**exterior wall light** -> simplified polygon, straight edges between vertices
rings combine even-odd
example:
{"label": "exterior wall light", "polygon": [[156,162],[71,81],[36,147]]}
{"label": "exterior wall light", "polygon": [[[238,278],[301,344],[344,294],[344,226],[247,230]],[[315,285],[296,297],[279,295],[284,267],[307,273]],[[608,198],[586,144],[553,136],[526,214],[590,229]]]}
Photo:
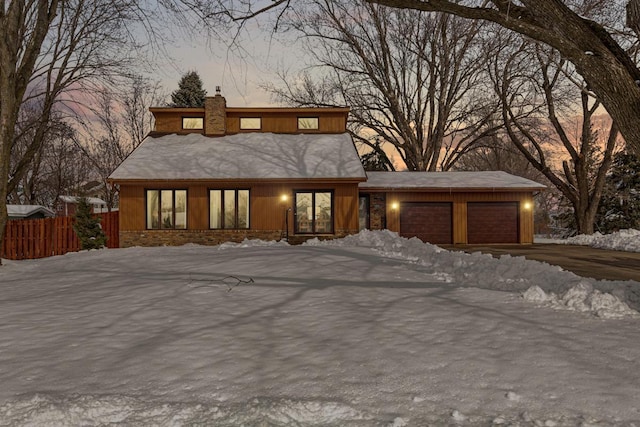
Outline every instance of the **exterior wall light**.
{"label": "exterior wall light", "polygon": [[525,202],[523,206],[524,209],[526,210],[530,210],[532,207],[532,203],[530,202]]}
{"label": "exterior wall light", "polygon": [[288,195],[286,194],[282,194],[281,197],[281,201],[283,202],[287,202],[288,200]]}
{"label": "exterior wall light", "polygon": [[397,202],[392,202],[391,205],[391,209],[393,210],[397,210],[399,207],[399,203]]}

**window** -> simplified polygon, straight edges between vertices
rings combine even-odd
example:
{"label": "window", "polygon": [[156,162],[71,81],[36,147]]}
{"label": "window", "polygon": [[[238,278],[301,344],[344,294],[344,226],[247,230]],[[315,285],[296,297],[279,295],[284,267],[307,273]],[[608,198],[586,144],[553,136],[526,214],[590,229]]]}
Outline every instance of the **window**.
{"label": "window", "polygon": [[240,118],[240,129],[243,130],[260,130],[261,128],[261,119],[260,117],[256,118],[249,118],[244,117]]}
{"label": "window", "polygon": [[298,129],[301,130],[318,130],[319,128],[319,118],[317,117],[298,117]]}
{"label": "window", "polygon": [[147,229],[187,229],[187,190],[146,190],[146,219]]}
{"label": "window", "polygon": [[333,233],[333,192],[329,191],[297,191],[295,194],[295,232],[305,234],[324,234]]}
{"label": "window", "polygon": [[182,128],[185,129],[191,130],[195,129],[198,130],[202,130],[204,127],[204,119],[201,117],[183,117],[182,120]]}
{"label": "window", "polygon": [[249,190],[242,190],[231,189],[227,190],[209,190],[210,206],[210,229],[249,229]]}
{"label": "window", "polygon": [[370,229],[370,219],[369,208],[370,204],[369,195],[359,195],[359,230],[361,231],[365,229]]}

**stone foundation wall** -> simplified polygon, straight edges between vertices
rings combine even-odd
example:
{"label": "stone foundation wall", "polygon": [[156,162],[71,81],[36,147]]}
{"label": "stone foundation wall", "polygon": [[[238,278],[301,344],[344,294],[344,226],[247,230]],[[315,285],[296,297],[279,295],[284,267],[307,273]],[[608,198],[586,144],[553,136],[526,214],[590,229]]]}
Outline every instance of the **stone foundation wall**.
{"label": "stone foundation wall", "polygon": [[[119,235],[121,248],[136,246],[177,246],[189,243],[205,245],[216,245],[227,242],[241,242],[245,239],[278,240],[285,240],[281,230],[146,230],[142,231],[120,231]],[[321,240],[344,237],[351,234],[356,234],[359,230],[338,230],[335,235],[320,235],[316,236],[302,235],[289,235],[289,243],[294,244],[300,244],[307,240],[317,237]]]}

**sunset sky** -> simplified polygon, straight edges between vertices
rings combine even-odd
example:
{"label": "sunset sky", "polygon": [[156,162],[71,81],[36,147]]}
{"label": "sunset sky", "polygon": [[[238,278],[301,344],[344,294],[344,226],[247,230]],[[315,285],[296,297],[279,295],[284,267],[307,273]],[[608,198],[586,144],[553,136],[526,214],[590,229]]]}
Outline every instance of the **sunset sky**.
{"label": "sunset sky", "polygon": [[158,59],[158,71],[149,77],[159,80],[168,94],[177,88],[177,84],[181,76],[187,71],[194,70],[198,72],[209,95],[215,95],[215,86],[221,86],[222,94],[226,97],[228,105],[238,107],[276,105],[270,100],[270,95],[259,87],[260,83],[277,82],[276,69],[289,68],[301,63],[300,48],[294,48],[280,36],[273,38],[267,29],[253,28],[246,32],[241,43],[241,51],[229,48],[231,33],[228,40],[208,40],[204,37],[190,40],[187,36],[175,41],[168,51],[173,60],[167,59]]}

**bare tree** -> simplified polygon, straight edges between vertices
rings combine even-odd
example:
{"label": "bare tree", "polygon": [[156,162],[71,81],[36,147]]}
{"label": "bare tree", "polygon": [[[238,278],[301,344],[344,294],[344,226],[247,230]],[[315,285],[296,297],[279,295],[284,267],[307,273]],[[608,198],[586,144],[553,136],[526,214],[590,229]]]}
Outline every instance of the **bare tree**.
{"label": "bare tree", "polygon": [[629,1],[626,7],[626,20],[627,26],[633,30],[640,39],[640,0],[629,0]]}
{"label": "bare tree", "polygon": [[[568,61],[573,64],[588,86],[616,122],[629,148],[640,156],[640,123],[637,119],[637,112],[640,107],[640,70],[629,54],[613,36],[615,31],[604,25],[601,21],[585,17],[581,12],[587,8],[608,8],[623,12],[627,3],[633,13],[637,8],[638,0],[520,0],[516,2],[511,0],[365,0],[371,3],[398,9],[409,9],[427,12],[442,12],[473,20],[481,20],[493,22],[503,27],[553,47]],[[212,2],[205,2],[206,8],[197,8],[201,17],[210,20],[212,27],[232,23],[243,25],[248,20],[265,13],[275,13],[278,19],[284,14],[283,9],[297,6],[290,0],[275,0],[265,5],[254,1],[235,2],[231,0],[219,0]],[[628,24],[637,28],[637,16],[632,13]]]}
{"label": "bare tree", "polygon": [[[147,3],[130,0],[34,0],[29,2],[13,1],[6,5],[4,1],[0,4],[0,242],[2,242],[7,218],[6,202],[8,196],[21,181],[44,143],[51,115],[55,111],[62,111],[72,103],[83,101],[81,90],[99,81],[113,81],[127,69],[137,55],[140,45],[133,35],[145,35],[134,27],[142,27],[154,35],[154,27],[149,24],[154,12],[151,8],[144,10]],[[30,131],[33,135],[21,155],[13,165],[10,160],[17,142],[20,138],[16,127],[21,108],[36,99],[41,105],[40,119]]]}
{"label": "bare tree", "polygon": [[[612,124],[604,141],[600,140],[601,131],[594,128],[594,116],[600,105],[599,101],[590,96],[585,84],[575,72],[572,66],[551,49],[526,40],[522,41],[519,48],[511,49],[514,41],[512,37],[502,40],[502,54],[496,55],[492,67],[496,91],[502,103],[502,115],[508,137],[533,166],[541,172],[562,194],[572,205],[578,232],[591,235],[594,230],[594,220],[601,197],[607,172],[610,167],[618,133],[617,125]],[[571,120],[578,120],[581,124],[573,139],[569,128]],[[544,106],[545,115],[538,114],[535,105]],[[558,159],[564,159],[560,169],[554,167]],[[558,150],[552,157],[548,153],[551,147]],[[580,100],[576,111],[576,99]],[[522,115],[524,109],[528,114]],[[601,144],[604,148],[599,150]]]}
{"label": "bare tree", "polygon": [[326,105],[347,105],[351,107],[350,128],[355,139],[377,153],[387,146],[391,157],[399,157],[408,170],[448,170],[461,154],[471,149],[478,139],[494,131],[490,119],[497,109],[484,94],[489,92],[483,84],[485,58],[478,42],[479,24],[440,14],[423,14],[413,11],[400,11],[358,1],[317,0],[309,10],[288,17],[291,25],[307,39],[306,51],[312,56],[316,70],[293,81],[283,74],[283,87],[266,86],[280,99],[290,104],[319,106]]}
{"label": "bare tree", "polygon": [[[30,162],[26,167],[21,179],[9,194],[8,199],[11,203],[22,204],[40,204],[52,208],[61,194],[74,194],[89,177],[89,166],[83,153],[77,146],[76,131],[55,113],[50,119],[42,143]],[[38,103],[33,102],[27,105],[23,105],[17,125],[17,132],[20,136],[15,143],[11,159],[11,171],[24,159],[24,153],[30,145],[38,122],[41,118],[41,110]]]}
{"label": "bare tree", "polygon": [[149,110],[150,106],[159,105],[165,97],[160,88],[159,83],[150,81],[140,76],[133,76],[117,88],[107,87],[96,93],[90,107],[90,112],[79,122],[82,132],[79,138],[78,146],[92,166],[93,175],[102,183],[102,197],[106,202],[109,210],[116,206],[118,195],[118,189],[108,182],[107,178],[113,171],[134,149],[138,147],[153,128],[153,117]]}

